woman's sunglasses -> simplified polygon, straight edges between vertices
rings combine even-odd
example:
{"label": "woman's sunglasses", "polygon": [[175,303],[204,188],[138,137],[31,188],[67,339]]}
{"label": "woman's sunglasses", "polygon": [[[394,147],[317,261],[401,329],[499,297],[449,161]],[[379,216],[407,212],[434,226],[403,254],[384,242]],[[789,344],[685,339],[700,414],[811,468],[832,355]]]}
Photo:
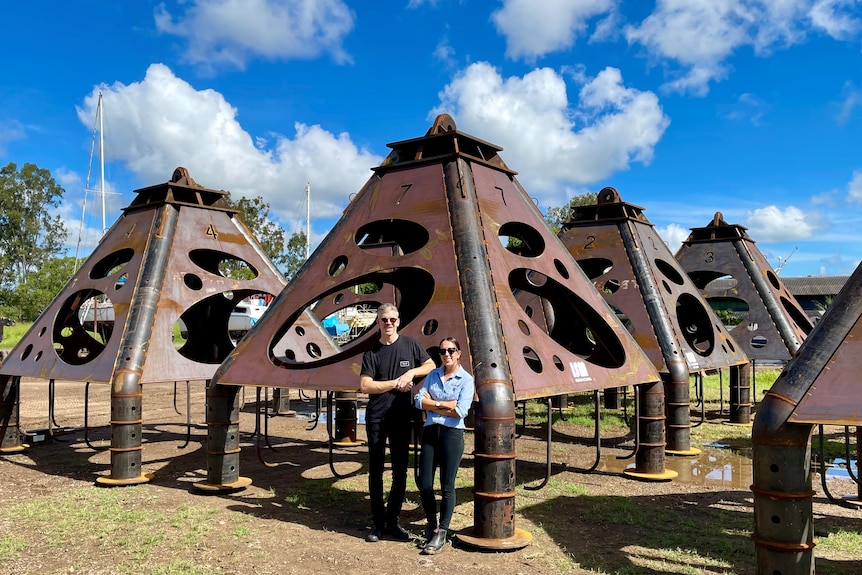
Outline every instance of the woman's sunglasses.
{"label": "woman's sunglasses", "polygon": [[454,355],[454,353],[460,351],[456,348],[442,348],[438,351],[440,355]]}

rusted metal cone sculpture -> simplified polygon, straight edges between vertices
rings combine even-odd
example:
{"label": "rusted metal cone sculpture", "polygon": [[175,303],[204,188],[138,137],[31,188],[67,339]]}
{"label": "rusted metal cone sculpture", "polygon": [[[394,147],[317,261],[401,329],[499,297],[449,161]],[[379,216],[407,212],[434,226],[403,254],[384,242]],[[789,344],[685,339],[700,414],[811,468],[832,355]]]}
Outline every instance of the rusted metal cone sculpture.
{"label": "rusted metal cone sculpture", "polygon": [[[453,336],[470,345],[463,361],[476,380],[474,526],[457,536],[466,544],[493,549],[516,549],[529,543],[531,535],[515,527],[515,401],[659,380],[654,368],[545,223],[543,217],[499,155],[500,148],[456,130],[451,117],[442,114],[423,137],[391,144],[392,152],[348,206],[340,220],[254,328],[224,362],[213,380],[215,388],[265,384],[346,392],[357,391],[362,353],[380,335],[372,323],[330,353],[304,341],[295,321],[308,310],[321,320],[349,309],[374,309],[383,302],[395,302],[400,311],[401,332],[416,338],[427,349],[434,350],[442,337]],[[239,453],[208,465],[208,485],[229,484],[239,477]],[[536,307],[519,304],[524,293],[534,295]],[[208,453],[226,452],[222,444],[210,443]],[[231,398],[213,392],[211,401],[228,402]]]}
{"label": "rusted metal cone sculpture", "polygon": [[734,342],[643,213],[643,208],[624,202],[616,190],[609,187],[599,191],[596,204],[573,207],[558,236],[604,298],[625,322],[630,331],[662,376],[662,382],[642,385],[638,394],[639,445],[634,470],[626,472],[634,478],[649,480],[663,480],[674,477],[676,473],[664,468],[664,452],[676,455],[696,455],[700,451],[691,446],[689,386],[691,373],[728,366],[747,365],[747,358]]}
{"label": "rusted metal cone sculpture", "polygon": [[[243,299],[254,294],[277,294],[285,282],[226,200],[227,192],[203,188],[195,183],[184,168],[177,168],[169,182],[135,191],[137,195],[74,276],[31,327],[0,368],[0,426],[4,427],[3,450],[15,449],[21,438],[11,405],[17,400],[17,381],[21,376],[111,384],[111,474],[96,480],[103,485],[125,485],[149,481],[150,476],[142,471],[142,386],[147,383],[209,379],[234,346],[227,326],[232,309]],[[247,268],[249,279],[231,279],[226,272],[231,266]],[[185,331],[186,342],[177,349],[173,337],[177,324]]]}

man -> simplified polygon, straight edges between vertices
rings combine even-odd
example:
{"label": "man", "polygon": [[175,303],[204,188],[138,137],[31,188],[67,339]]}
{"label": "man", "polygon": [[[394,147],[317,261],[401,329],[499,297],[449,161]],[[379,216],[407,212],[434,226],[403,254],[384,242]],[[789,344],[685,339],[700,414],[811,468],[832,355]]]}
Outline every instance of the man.
{"label": "man", "polygon": [[[380,339],[364,352],[360,377],[360,391],[370,396],[366,410],[366,424],[369,458],[369,489],[374,526],[365,539],[369,542],[377,542],[385,534],[400,540],[408,540],[411,536],[400,524],[399,519],[406,489],[411,429],[411,392],[415,379],[424,377],[435,367],[435,363],[417,341],[411,337],[398,335],[399,313],[396,305],[385,303],[377,309],[377,320],[380,327]],[[386,441],[388,440],[392,467],[392,485],[387,502],[384,506],[383,487]]]}

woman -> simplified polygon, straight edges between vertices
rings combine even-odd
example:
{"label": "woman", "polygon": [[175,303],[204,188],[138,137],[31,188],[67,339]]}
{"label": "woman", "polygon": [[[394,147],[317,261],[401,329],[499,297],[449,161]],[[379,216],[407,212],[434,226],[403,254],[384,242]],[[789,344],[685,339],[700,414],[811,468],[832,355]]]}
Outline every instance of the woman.
{"label": "woman", "polygon": [[[433,554],[441,550],[447,543],[447,533],[455,505],[455,480],[464,449],[464,422],[474,398],[474,378],[464,370],[460,363],[461,351],[459,342],[454,338],[449,337],[440,342],[439,349],[441,365],[430,372],[416,391],[414,401],[416,407],[426,411],[426,421],[422,436],[419,473],[419,488],[422,505],[427,519],[423,554]],[[439,466],[442,497],[439,524],[437,518],[437,508],[433,489],[435,472]]]}

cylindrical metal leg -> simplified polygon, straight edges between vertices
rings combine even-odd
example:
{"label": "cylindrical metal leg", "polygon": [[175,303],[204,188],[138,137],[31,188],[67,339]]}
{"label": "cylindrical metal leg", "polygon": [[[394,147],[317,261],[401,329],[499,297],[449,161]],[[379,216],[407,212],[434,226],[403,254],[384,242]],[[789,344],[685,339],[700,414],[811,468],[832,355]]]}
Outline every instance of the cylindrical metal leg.
{"label": "cylindrical metal leg", "polygon": [[274,388],[273,393],[273,412],[279,415],[290,416],[295,416],[296,412],[290,409],[290,390],[282,388]]}
{"label": "cylindrical metal leg", "polygon": [[358,397],[356,392],[335,392],[335,426],[333,440],[333,444],[340,447],[347,447],[359,445],[363,443],[357,439],[357,428],[358,424],[357,409]]}
{"label": "cylindrical metal leg", "polygon": [[[491,312],[496,306],[490,269],[483,265],[476,265],[472,271],[459,276],[478,401],[475,417],[474,525],[471,531],[459,533],[456,538],[468,545],[498,550],[523,548],[532,540],[532,535],[515,527],[515,418],[514,393],[501,330],[496,315]],[[452,224],[456,256],[462,262],[484,262],[489,258],[483,240],[475,231],[482,228],[477,208],[478,200],[473,178],[469,174],[469,166],[461,157],[444,166],[444,176]]]}
{"label": "cylindrical metal leg", "polygon": [[[755,531],[752,537],[756,550],[757,575],[785,574],[790,575],[814,575],[813,496],[811,473],[811,425],[785,424],[783,436],[753,441],[753,487],[755,514]],[[775,402],[775,398],[769,397],[766,401]]]}
{"label": "cylindrical metal leg", "polygon": [[13,453],[22,451],[26,448],[22,442],[18,421],[18,409],[20,398],[20,376],[2,375],[0,379],[0,453]]}
{"label": "cylindrical metal leg", "polygon": [[242,489],[251,484],[251,479],[239,476],[240,435],[239,430],[239,386],[217,385],[213,379],[207,382],[206,409],[206,420],[208,429],[207,448],[207,482],[193,484],[196,489],[208,492],[227,492]]}
{"label": "cylindrical metal leg", "polygon": [[693,456],[699,454],[700,450],[691,446],[691,414],[689,373],[687,368],[684,372],[684,381],[674,378],[671,373],[661,373],[662,378],[665,383],[666,401],[666,429],[667,437],[666,454],[676,456]]}
{"label": "cylindrical metal leg", "polygon": [[730,376],[730,397],[729,422],[734,424],[751,425],[751,389],[750,382],[753,375],[750,364],[745,364],[741,366],[731,366],[729,370]]}
{"label": "cylindrical metal leg", "polygon": [[621,409],[622,407],[621,388],[609,388],[604,390],[603,391],[603,404],[606,409]]}
{"label": "cylindrical metal leg", "polygon": [[111,473],[110,478],[97,478],[98,482],[113,485],[126,485],[146,482],[150,479],[142,473],[142,393],[141,386],[137,384],[138,392],[131,395],[123,395],[111,392],[111,445],[110,449],[111,463]]}
{"label": "cylindrical metal leg", "polygon": [[652,481],[664,481],[672,479],[678,475],[675,471],[665,469],[665,431],[664,394],[663,383],[659,381],[654,383],[640,384],[638,398],[639,446],[635,458],[635,470],[626,470],[625,475],[633,478]]}

